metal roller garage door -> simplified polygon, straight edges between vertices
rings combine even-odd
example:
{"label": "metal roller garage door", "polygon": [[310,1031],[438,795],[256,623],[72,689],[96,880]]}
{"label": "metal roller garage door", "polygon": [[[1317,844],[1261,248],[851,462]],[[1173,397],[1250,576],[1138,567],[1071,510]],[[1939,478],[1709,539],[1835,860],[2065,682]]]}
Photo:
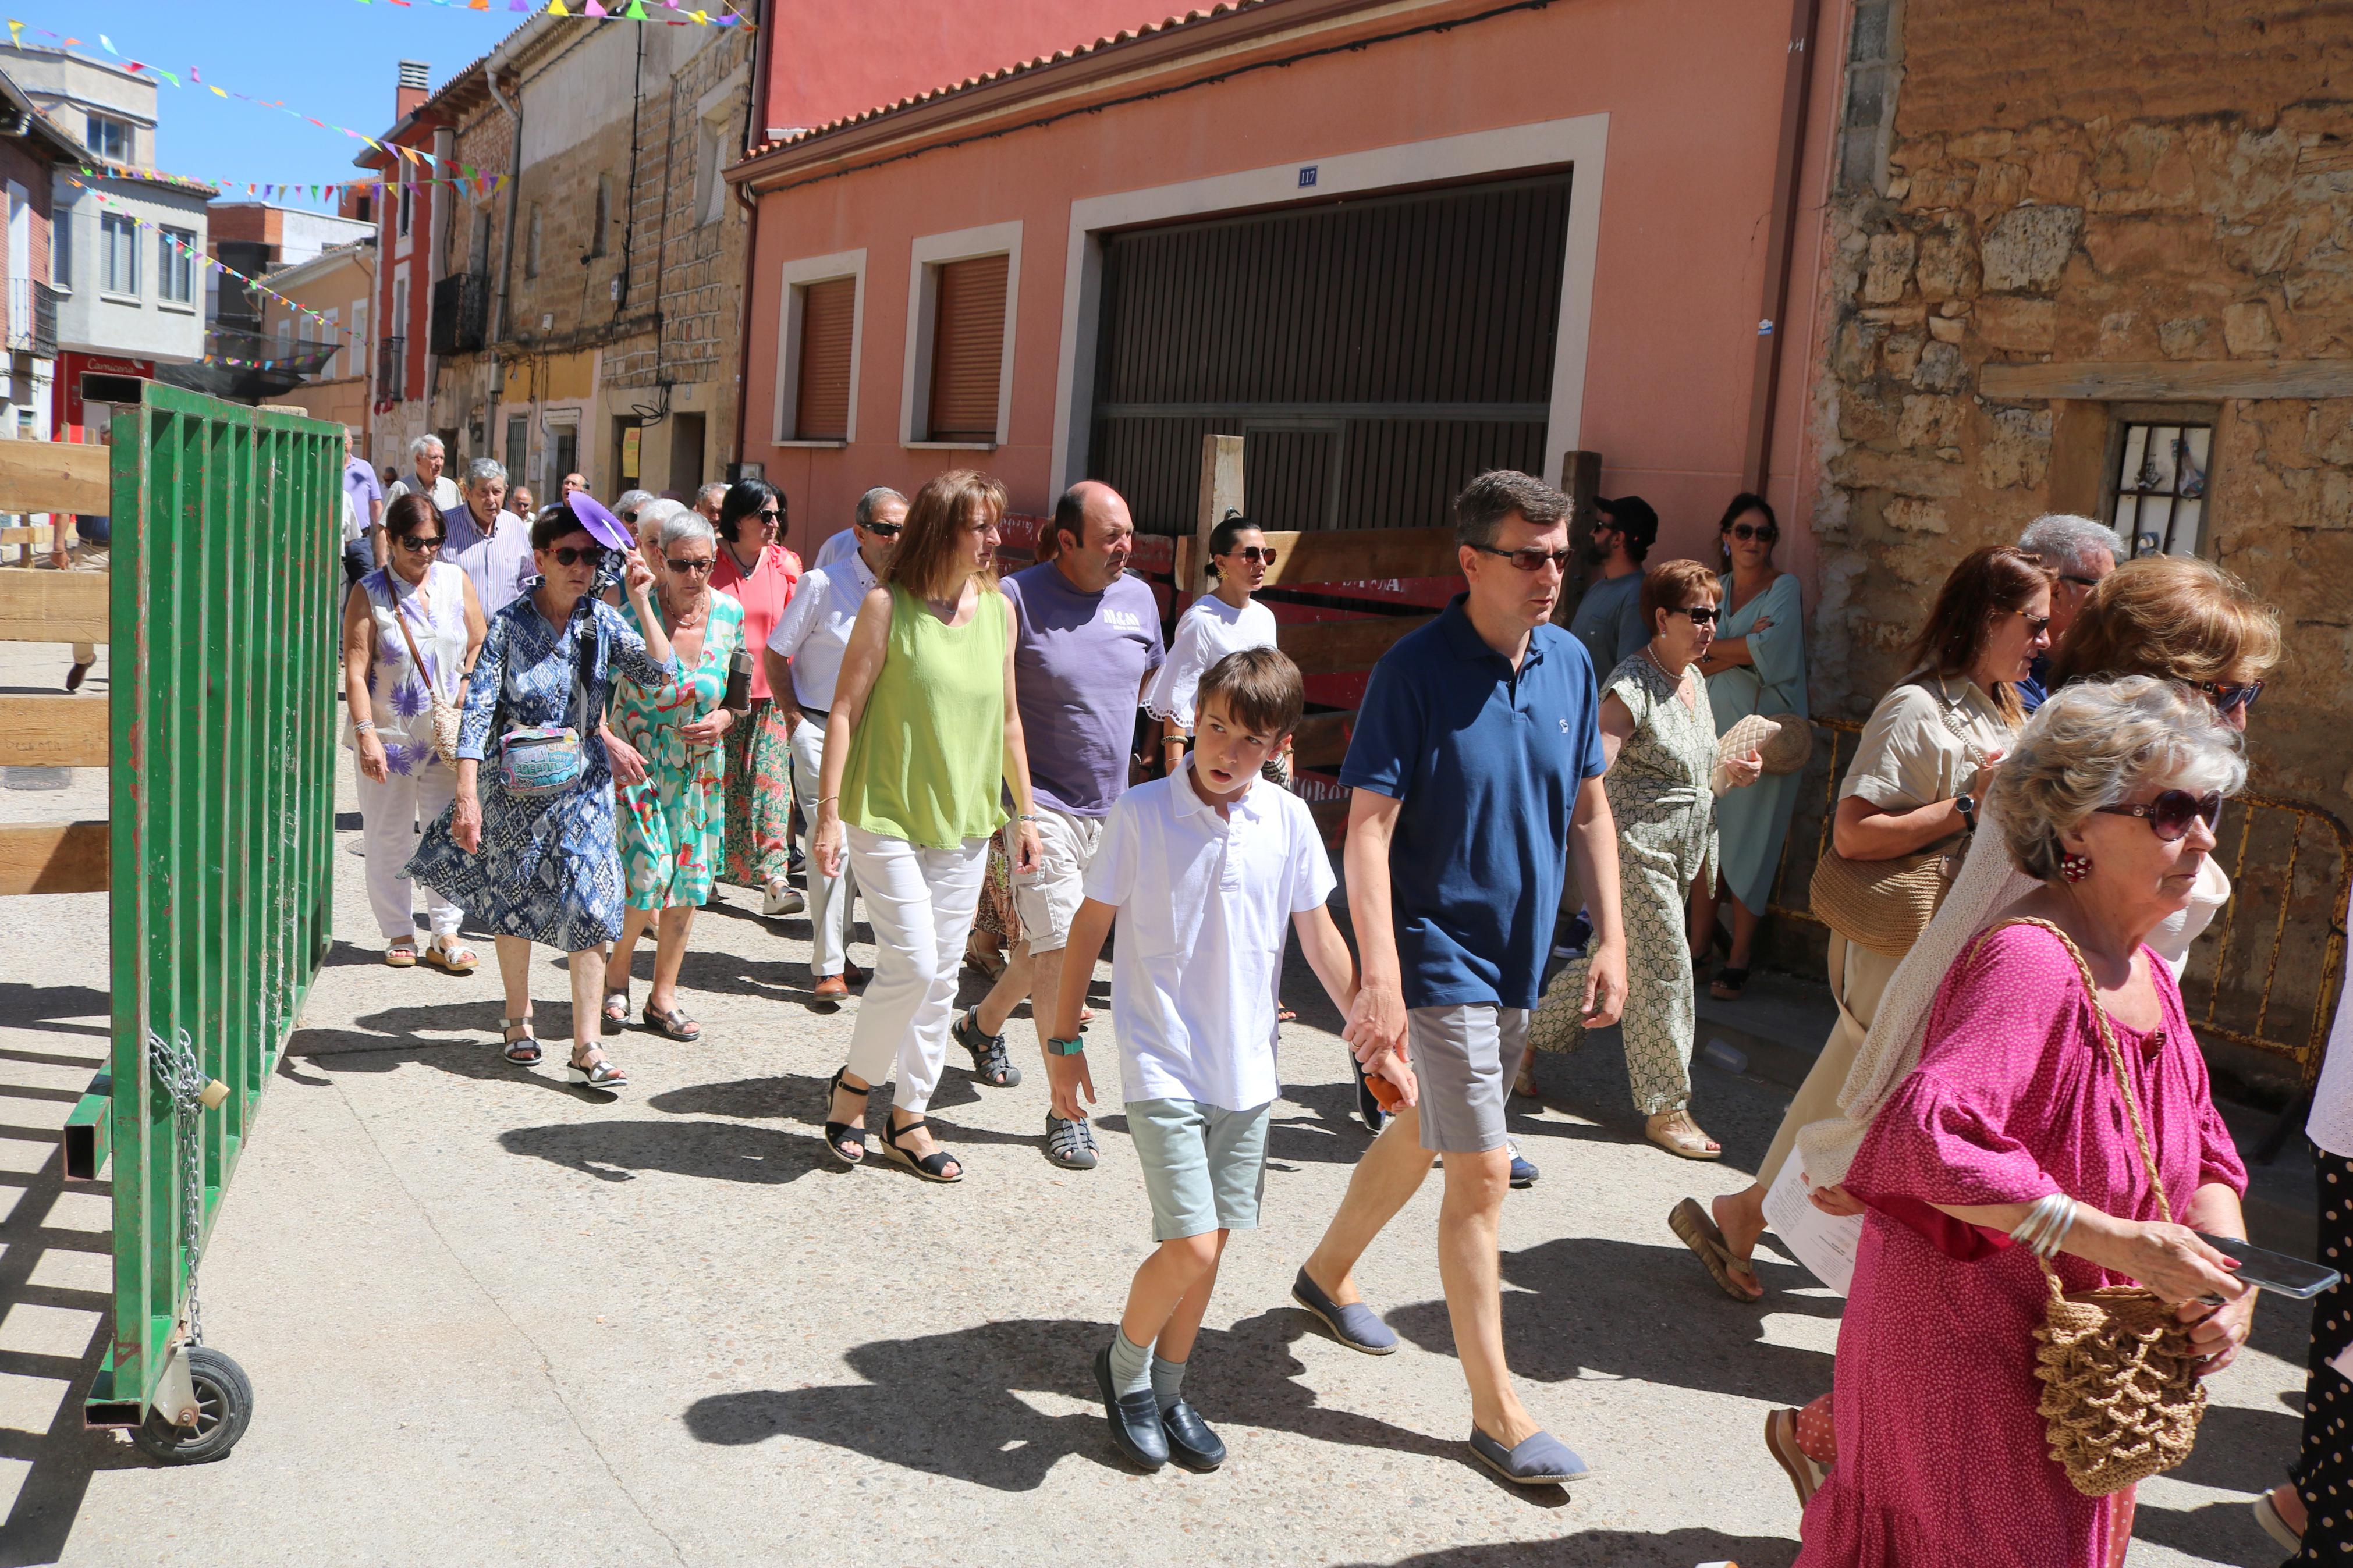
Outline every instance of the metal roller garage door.
{"label": "metal roller garage door", "polygon": [[1143,531],[1175,534],[1192,530],[1203,435],[1245,436],[1245,484],[1250,515],[1271,529],[1388,528],[1441,523],[1448,500],[1471,475],[1497,466],[1542,472],[1568,207],[1569,174],[1560,174],[1220,218],[1106,236],[1089,472],[1124,492]]}

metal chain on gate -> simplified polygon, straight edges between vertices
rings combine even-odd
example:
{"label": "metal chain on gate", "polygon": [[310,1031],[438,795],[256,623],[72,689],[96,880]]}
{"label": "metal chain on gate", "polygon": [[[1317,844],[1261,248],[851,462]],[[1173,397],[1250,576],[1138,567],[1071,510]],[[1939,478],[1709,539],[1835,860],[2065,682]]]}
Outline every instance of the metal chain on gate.
{"label": "metal chain on gate", "polygon": [[187,1345],[201,1345],[202,1336],[196,1279],[201,1245],[204,1199],[202,1131],[205,1090],[209,1083],[187,1031],[181,1029],[173,1044],[150,1031],[151,1072],[171,1099],[177,1124],[184,1207],[183,1239],[187,1281]]}

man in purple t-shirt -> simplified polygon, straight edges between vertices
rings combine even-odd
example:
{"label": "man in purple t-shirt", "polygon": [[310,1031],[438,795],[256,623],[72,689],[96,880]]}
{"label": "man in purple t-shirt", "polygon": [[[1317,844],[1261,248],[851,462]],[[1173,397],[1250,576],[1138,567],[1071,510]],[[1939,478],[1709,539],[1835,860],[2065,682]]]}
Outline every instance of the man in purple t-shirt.
{"label": "man in purple t-shirt", "polygon": [[[1165,658],[1158,605],[1149,585],[1124,572],[1135,534],[1127,505],[1108,485],[1082,480],[1060,498],[1051,525],[1060,548],[1051,560],[1012,575],[1001,584],[1015,616],[1015,686],[1025,734],[1042,854],[1032,876],[1015,878],[1015,897],[1024,938],[987,996],[953,1026],[955,1038],[972,1054],[976,1076],[995,1087],[1012,1087],[1021,1076],[1007,1058],[1001,1030],[1010,1011],[1033,992],[1050,1000],[1056,994],[1071,923],[1084,899],[1083,879],[1113,804],[1126,786],[1136,714],[1145,688]],[[1086,1118],[1057,1118],[1049,1110],[1045,1152],[1065,1169],[1093,1169],[1098,1154]],[[1042,1054],[1051,1007],[1033,1010]]]}
{"label": "man in purple t-shirt", "polygon": [[369,461],[355,455],[360,433],[356,427],[346,426],[346,465],[343,483],[351,502],[357,528],[357,538],[347,538],[344,546],[347,579],[353,583],[373,567],[385,563],[380,531],[385,502],[384,489]]}

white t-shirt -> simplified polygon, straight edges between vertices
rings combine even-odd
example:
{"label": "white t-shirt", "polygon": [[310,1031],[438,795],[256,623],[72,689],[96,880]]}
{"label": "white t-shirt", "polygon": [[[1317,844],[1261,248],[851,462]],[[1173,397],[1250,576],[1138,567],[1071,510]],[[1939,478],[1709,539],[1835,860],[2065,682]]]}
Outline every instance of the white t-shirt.
{"label": "white t-shirt", "polygon": [[408,493],[427,494],[438,511],[444,511],[460,504],[461,498],[456,483],[445,474],[435,480],[429,492],[424,491],[417,482],[417,477],[413,472],[396,479],[385,489],[385,500],[387,512],[393,501]]}
{"label": "white t-shirt", "polygon": [[[2353,991],[2340,991],[2306,1131],[2313,1142],[2327,1152],[2343,1158],[2353,1158]],[[2353,903],[2348,903],[2348,917],[2353,917]]]}
{"label": "white t-shirt", "polygon": [[865,595],[877,586],[877,579],[861,556],[853,552],[847,562],[806,573],[768,640],[767,648],[790,660],[794,697],[803,709],[827,713],[832,706],[848,641]]}
{"label": "white t-shirt", "polygon": [[1119,908],[1113,957],[1113,1024],[1121,1058],[1124,1100],[1184,1099],[1240,1111],[1268,1103],[1276,1097],[1277,990],[1289,920],[1324,904],[1335,886],[1327,854],[1306,802],[1261,778],[1253,782],[1224,818],[1193,789],[1189,758],[1177,773],[1126,790],[1113,805],[1083,883],[1087,897]]}
{"label": "white t-shirt", "polygon": [[1201,677],[1220,659],[1231,652],[1277,646],[1277,625],[1270,608],[1253,599],[1237,608],[1213,594],[1196,600],[1180,617],[1169,654],[1145,695],[1143,705],[1155,719],[1175,719],[1187,732],[1194,729],[1196,718],[1196,695]]}
{"label": "white t-shirt", "polygon": [[810,567],[811,571],[820,570],[857,554],[858,542],[854,529],[845,528],[828,538],[819,548]]}

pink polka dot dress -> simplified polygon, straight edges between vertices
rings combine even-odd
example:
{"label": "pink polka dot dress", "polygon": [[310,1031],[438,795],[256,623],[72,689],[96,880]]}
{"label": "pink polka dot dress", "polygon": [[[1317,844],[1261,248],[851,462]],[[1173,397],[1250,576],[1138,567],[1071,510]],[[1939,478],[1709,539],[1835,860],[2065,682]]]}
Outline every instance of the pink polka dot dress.
{"label": "pink polka dot dress", "polygon": [[[1963,954],[1940,986],[1920,1065],[1873,1122],[1844,1184],[1871,1207],[1838,1346],[1833,1395],[1838,1465],[1806,1510],[1799,1568],[1969,1563],[1974,1568],[2104,1568],[2130,1497],[2084,1498],[2047,1452],[2032,1357],[2047,1290],[2034,1258],[2001,1235],[1955,1220],[1931,1205],[2000,1205],[2064,1192],[2109,1214],[2150,1221],[2160,1217],[2080,973],[2058,937],[2038,926],[1998,929]],[[2243,1194],[2246,1173],[2211,1097],[2207,1074],[2168,966],[2147,952],[2164,1023],[2147,1033],[2114,1025],[2178,1219],[2199,1186],[2221,1183]],[[2056,1264],[2068,1290],[2131,1282],[2068,1256]]]}

